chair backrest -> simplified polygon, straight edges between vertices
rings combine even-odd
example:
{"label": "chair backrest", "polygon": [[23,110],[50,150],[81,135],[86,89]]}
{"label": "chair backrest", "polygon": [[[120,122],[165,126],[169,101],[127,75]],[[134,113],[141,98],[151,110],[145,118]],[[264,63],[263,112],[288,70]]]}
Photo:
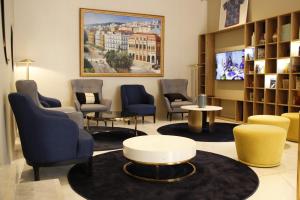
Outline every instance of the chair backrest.
{"label": "chair backrest", "polygon": [[103,80],[97,79],[73,79],[75,80],[71,80],[72,89],[74,97],[76,97],[76,93],[78,92],[83,93],[97,93],[99,94],[99,98],[101,101],[102,97],[102,94]]}
{"label": "chair backrest", "polygon": [[187,96],[187,92],[188,80],[186,79],[162,79],[160,80],[162,91],[163,94],[174,93],[179,93],[183,95]]}
{"label": "chair backrest", "polygon": [[12,93],[8,96],[10,104],[17,122],[20,138],[22,146],[23,153],[26,160],[31,160],[31,156],[35,154],[36,154],[34,146],[35,146],[35,142],[37,142],[37,138],[39,138],[39,136],[34,129],[37,124],[35,122],[40,112],[39,108],[37,106],[29,96],[18,93]]}
{"label": "chair backrest", "polygon": [[145,96],[146,92],[144,86],[142,85],[121,85],[121,93],[122,103],[125,97],[126,98],[129,105],[134,104],[142,104],[146,102]]}
{"label": "chair backrest", "polygon": [[40,102],[39,99],[38,94],[38,90],[36,82],[33,80],[19,80],[15,82],[16,86],[16,89],[18,93],[29,96],[35,104],[39,107],[43,107]]}

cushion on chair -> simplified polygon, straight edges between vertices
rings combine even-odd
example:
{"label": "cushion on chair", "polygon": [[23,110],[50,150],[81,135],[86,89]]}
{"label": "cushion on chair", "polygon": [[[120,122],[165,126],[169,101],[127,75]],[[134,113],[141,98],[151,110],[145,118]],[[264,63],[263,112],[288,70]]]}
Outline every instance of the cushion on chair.
{"label": "cushion on chair", "polygon": [[137,104],[133,105],[129,105],[127,108],[126,112],[138,114],[136,115],[151,115],[155,114],[156,108],[154,105],[146,104]]}
{"label": "cushion on chair", "polygon": [[108,110],[107,106],[100,104],[82,104],[81,107],[81,111],[84,112],[97,112],[106,111]]}
{"label": "cushion on chair", "polygon": [[85,158],[90,156],[91,152],[93,152],[93,149],[94,141],[91,135],[84,130],[80,129],[79,130],[78,144],[77,151],[77,158]]}
{"label": "cushion on chair", "polygon": [[174,108],[180,108],[182,106],[188,105],[192,105],[193,103],[189,101],[173,101],[175,102],[171,102],[171,107]]}
{"label": "cushion on chair", "polygon": [[98,93],[84,93],[76,92],[76,96],[80,104],[100,104],[99,95]]}
{"label": "cushion on chair", "polygon": [[178,100],[181,101],[186,101],[187,99],[185,96],[179,93],[168,93],[163,95],[171,102],[178,101]]}

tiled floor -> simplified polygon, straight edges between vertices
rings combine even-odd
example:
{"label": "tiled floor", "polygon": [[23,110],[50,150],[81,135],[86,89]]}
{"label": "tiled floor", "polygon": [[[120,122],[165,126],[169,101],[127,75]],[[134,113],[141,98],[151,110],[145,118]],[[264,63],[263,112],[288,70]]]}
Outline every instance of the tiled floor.
{"label": "tiled floor", "polygon": [[[253,200],[292,200],[296,199],[296,188],[297,150],[298,146],[297,143],[287,142],[286,143],[281,165],[274,168],[251,168],[259,175],[260,184],[258,190],[248,199]],[[65,199],[73,199],[71,200],[83,199],[70,188],[66,175],[71,166],[65,166],[63,167],[41,168],[40,176],[42,180],[49,179],[59,178]],[[217,153],[236,159],[237,157],[234,142],[197,142],[197,149]],[[167,121],[157,121],[155,125],[152,122],[152,118],[146,118],[145,124],[138,123],[138,129],[150,134],[157,134],[157,127],[171,123]],[[33,181],[32,168],[24,164],[24,159],[21,158],[15,161],[20,167],[17,169],[22,170],[20,182]],[[117,126],[132,127],[132,125],[128,125],[122,122],[118,122]],[[182,120],[179,121],[173,120],[172,123],[183,122]],[[95,152],[95,155],[103,153],[104,152]]]}

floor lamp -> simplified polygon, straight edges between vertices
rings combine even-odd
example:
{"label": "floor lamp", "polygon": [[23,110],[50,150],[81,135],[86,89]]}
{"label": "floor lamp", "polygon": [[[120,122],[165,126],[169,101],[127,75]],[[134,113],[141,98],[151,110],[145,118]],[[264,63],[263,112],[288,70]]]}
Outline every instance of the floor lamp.
{"label": "floor lamp", "polygon": [[29,69],[31,64],[35,62],[34,60],[30,59],[24,59],[17,62],[19,63],[26,64],[27,71],[26,76],[27,80],[29,80]]}

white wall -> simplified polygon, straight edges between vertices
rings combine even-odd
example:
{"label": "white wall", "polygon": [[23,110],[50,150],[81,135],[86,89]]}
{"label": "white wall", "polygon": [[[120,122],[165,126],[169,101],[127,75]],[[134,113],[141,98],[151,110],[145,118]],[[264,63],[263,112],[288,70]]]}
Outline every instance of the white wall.
{"label": "white wall", "polygon": [[[53,0],[49,1],[43,0],[15,0],[16,54],[16,59],[29,58],[36,60],[30,73],[30,78],[37,81],[39,89],[43,94],[61,99],[65,105],[72,105],[70,80],[79,77],[79,8],[89,8],[162,15],[165,16],[165,74],[164,78],[187,78],[191,88],[191,70],[187,65],[197,63],[198,43],[198,33],[206,31],[206,2],[198,0],[115,0]],[[161,78],[111,77],[98,77],[104,80],[104,97],[113,99],[113,110],[121,109],[119,85],[124,84],[143,84],[149,92],[155,96],[158,108],[158,113],[161,113],[162,106],[158,81]],[[25,71],[20,67],[16,75],[17,79],[24,78]]]}
{"label": "white wall", "polygon": [[[13,77],[11,66],[11,60],[7,65],[5,61],[4,53],[3,49],[2,32],[2,28],[0,28],[0,38],[1,36],[0,45],[0,165],[9,163],[10,159],[11,147],[11,112],[10,107],[8,103],[7,96],[10,91],[11,86]],[[6,32],[7,50],[7,54],[10,60],[11,55],[10,50],[10,28],[13,23],[13,0],[5,0],[5,14]],[[0,27],[2,27],[2,22],[0,19]]]}

